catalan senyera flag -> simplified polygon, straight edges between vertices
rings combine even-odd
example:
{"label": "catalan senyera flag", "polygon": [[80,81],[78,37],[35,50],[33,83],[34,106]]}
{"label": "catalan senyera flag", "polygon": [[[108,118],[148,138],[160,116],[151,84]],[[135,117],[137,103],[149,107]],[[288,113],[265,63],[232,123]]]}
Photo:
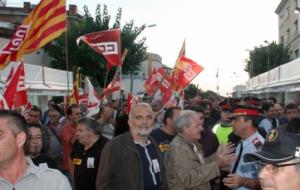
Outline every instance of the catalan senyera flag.
{"label": "catalan senyera flag", "polygon": [[203,67],[192,60],[185,57],[181,57],[175,69],[177,71],[173,72],[175,73],[172,77],[173,90],[178,92],[184,89],[204,68]]}
{"label": "catalan senyera flag", "polygon": [[21,60],[23,55],[35,51],[39,49],[49,42],[56,38],[66,31],[66,15],[65,0],[41,0],[40,2],[25,19],[22,24],[18,28],[13,36],[0,53],[0,69],[2,69],[12,61],[17,61]]}
{"label": "catalan senyera flag", "polygon": [[70,97],[69,104],[78,104],[79,102],[79,90],[80,84],[79,86],[80,82],[80,75],[79,70],[80,70],[78,67],[77,71],[73,85],[72,95],[71,93]]}

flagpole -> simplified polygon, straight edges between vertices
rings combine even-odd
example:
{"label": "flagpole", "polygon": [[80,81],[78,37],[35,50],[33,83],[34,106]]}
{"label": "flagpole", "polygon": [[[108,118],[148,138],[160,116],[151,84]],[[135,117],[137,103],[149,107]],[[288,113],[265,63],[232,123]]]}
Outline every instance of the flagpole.
{"label": "flagpole", "polygon": [[69,65],[68,61],[69,63],[68,56],[68,34],[67,36],[68,29],[67,29],[68,27],[66,26],[65,38],[65,42],[66,56],[66,63],[67,79],[67,107],[69,103],[69,102],[68,98],[70,90],[69,87],[70,89],[69,84]]}
{"label": "flagpole", "polygon": [[120,67],[120,96],[119,94],[120,98],[119,96],[120,101],[120,105],[121,109],[123,105],[122,94],[122,66],[127,55],[128,51],[128,50],[126,47],[123,51],[121,59],[122,63],[122,65]]}

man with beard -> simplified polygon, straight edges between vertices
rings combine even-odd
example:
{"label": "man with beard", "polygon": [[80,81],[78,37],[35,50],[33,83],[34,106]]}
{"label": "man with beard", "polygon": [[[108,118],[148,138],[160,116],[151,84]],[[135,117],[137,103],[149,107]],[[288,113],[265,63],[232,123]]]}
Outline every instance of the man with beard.
{"label": "man with beard", "polygon": [[101,156],[96,183],[97,190],[111,189],[112,190],[158,190],[165,189],[164,180],[163,169],[159,150],[153,139],[149,136],[154,126],[154,114],[149,104],[143,103],[139,103],[132,108],[129,114],[129,118],[128,122],[130,129],[130,131],[116,137],[107,143],[102,151]]}

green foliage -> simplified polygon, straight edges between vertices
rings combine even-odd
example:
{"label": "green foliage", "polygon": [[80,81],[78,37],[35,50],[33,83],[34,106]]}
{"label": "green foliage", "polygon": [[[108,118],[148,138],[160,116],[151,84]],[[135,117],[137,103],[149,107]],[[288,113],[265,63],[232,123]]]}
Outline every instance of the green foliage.
{"label": "green foliage", "polygon": [[[276,42],[273,42],[267,46],[255,47],[254,50],[250,51],[250,55],[248,60],[247,58],[246,62],[245,71],[248,72],[250,77],[253,77],[265,72],[285,63],[289,62],[290,59],[288,51],[289,52],[288,48],[286,48],[281,44],[276,44]],[[268,57],[269,59],[269,65],[268,62]]]}
{"label": "green foliage", "polygon": [[[111,14],[110,16],[106,5],[102,8],[99,4],[96,8],[95,18],[92,17],[87,6],[84,6],[84,13],[82,17],[68,17],[68,30],[67,35],[64,35],[47,45],[46,50],[53,59],[50,64],[51,67],[66,70],[66,55],[65,44],[66,42],[65,37],[67,36],[68,58],[69,70],[75,72],[77,67],[81,67],[81,73],[86,76],[89,76],[95,86],[103,86],[106,74],[106,61],[103,56],[101,56],[84,43],[80,43],[77,47],[76,40],[77,38],[85,34],[93,32],[120,28],[121,30],[121,47],[122,51],[126,48],[128,49],[128,53],[124,61],[122,68],[123,72],[133,71],[137,69],[142,61],[146,59],[146,53],[145,38],[138,40],[141,33],[145,29],[146,25],[138,26],[134,26],[134,21],[132,20],[128,22],[121,28],[121,23],[122,9],[119,8],[112,24]],[[114,68],[109,72],[108,81],[110,81],[114,75],[116,68]]]}

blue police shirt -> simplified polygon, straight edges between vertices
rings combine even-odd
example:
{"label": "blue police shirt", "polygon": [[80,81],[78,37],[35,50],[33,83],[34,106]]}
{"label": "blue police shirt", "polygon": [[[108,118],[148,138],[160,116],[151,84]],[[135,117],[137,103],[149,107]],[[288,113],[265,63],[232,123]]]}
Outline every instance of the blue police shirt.
{"label": "blue police shirt", "polygon": [[[243,158],[245,154],[250,153],[252,153],[258,151],[262,146],[264,142],[264,138],[257,132],[255,132],[255,133],[245,140],[242,140],[243,148],[241,157],[236,170],[235,174],[242,177],[254,179],[258,178],[258,172],[257,170],[254,162],[249,162],[245,163]],[[240,149],[241,143],[239,143],[236,149],[235,155],[238,157]],[[248,190],[250,189],[243,187],[239,187],[241,188],[235,188],[238,190]],[[231,167],[231,171],[233,169],[234,163],[233,164]]]}

